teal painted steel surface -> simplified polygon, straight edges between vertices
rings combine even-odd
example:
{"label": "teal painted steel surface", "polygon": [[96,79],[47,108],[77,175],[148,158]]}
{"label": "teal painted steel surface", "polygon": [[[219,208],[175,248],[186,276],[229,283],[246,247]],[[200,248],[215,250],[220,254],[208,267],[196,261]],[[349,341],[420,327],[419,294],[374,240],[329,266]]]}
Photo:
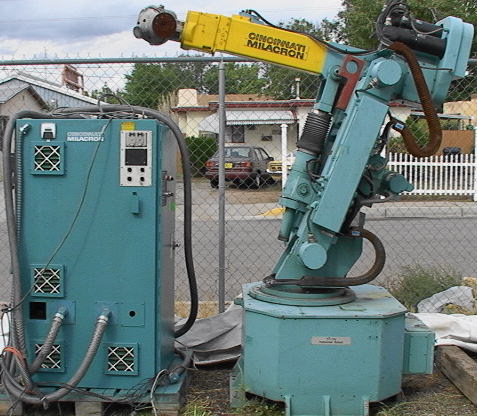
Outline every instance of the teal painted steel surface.
{"label": "teal painted steel surface", "polygon": [[248,294],[258,283],[244,285],[244,351],[240,383],[235,380],[235,385],[240,385],[246,391],[269,399],[288,403],[288,414],[294,416],[313,415],[346,416],[367,415],[369,402],[379,401],[400,393],[404,355],[405,325],[405,308],[384,289],[373,285],[358,286],[354,288],[357,298],[354,302],[335,306],[305,307],[281,305],[265,302],[253,298]]}
{"label": "teal painted steel surface", "polygon": [[[174,198],[162,195],[165,191],[174,193],[174,182],[163,179],[166,175],[175,176],[175,144],[168,128],[153,120],[23,120],[17,122],[17,138],[22,125],[31,125],[23,139],[17,141],[17,152],[20,163],[17,208],[19,216],[19,243],[23,293],[27,294],[24,308],[28,349],[31,360],[47,334],[51,318],[60,306],[66,307],[68,315],[55,343],[56,352],[51,353],[34,379],[39,382],[59,385],[67,381],[77,369],[86,351],[96,318],[105,306],[111,311],[110,321],[97,355],[79,387],[128,389],[170,365],[173,358],[173,279],[174,275],[173,254]],[[42,122],[56,123],[56,138],[44,141],[39,134]],[[127,128],[144,134],[128,137]]]}
{"label": "teal painted steel surface", "polygon": [[406,318],[405,337],[405,345],[403,374],[432,374],[433,370],[434,353],[435,335],[424,323],[414,316],[411,315]]}

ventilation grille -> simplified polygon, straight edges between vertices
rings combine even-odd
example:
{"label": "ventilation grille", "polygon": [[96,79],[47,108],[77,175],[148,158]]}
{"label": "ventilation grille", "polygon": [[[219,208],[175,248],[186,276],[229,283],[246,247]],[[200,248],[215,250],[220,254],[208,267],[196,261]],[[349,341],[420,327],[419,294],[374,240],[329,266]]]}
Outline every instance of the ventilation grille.
{"label": "ventilation grille", "polygon": [[[55,343],[52,347],[51,351],[46,357],[41,366],[42,369],[54,369],[59,370],[62,368],[61,363],[61,346]],[[44,344],[35,344],[35,355],[38,355],[43,345]]]}
{"label": "ventilation grille", "polygon": [[136,373],[135,354],[135,348],[132,346],[109,346],[108,351],[107,372],[112,373]]}
{"label": "ventilation grille", "polygon": [[34,145],[34,170],[42,172],[61,172],[61,147],[56,145]]}
{"label": "ventilation grille", "polygon": [[34,293],[39,294],[57,294],[57,295],[61,294],[61,276],[60,269],[52,268],[33,268],[34,288]]}

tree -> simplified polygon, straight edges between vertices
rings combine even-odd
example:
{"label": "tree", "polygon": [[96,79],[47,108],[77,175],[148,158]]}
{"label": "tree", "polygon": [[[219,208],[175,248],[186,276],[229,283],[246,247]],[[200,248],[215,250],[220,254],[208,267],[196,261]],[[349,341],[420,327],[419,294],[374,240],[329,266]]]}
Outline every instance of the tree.
{"label": "tree", "polygon": [[[378,39],[374,36],[375,26],[375,21],[387,0],[343,0],[342,4],[344,8],[338,15],[337,19],[331,23],[330,29],[334,38],[347,44],[365,49],[374,49],[378,44]],[[455,16],[475,25],[477,21],[477,2],[473,0],[435,0],[430,4],[421,0],[408,0],[408,4],[414,18],[429,22],[436,22],[448,16]],[[471,94],[476,92],[477,80],[477,65],[469,65],[468,74],[464,80],[455,80],[450,87],[450,92],[447,101],[462,100],[468,100]],[[477,37],[474,36],[471,51],[471,56],[477,56]]]}
{"label": "tree", "polygon": [[[268,81],[261,75],[261,68],[259,64],[243,64],[230,62],[224,64],[225,76],[225,90],[227,94],[258,94],[262,93]],[[215,66],[208,69],[204,76],[204,89],[208,92],[214,93],[218,91],[218,68]]]}
{"label": "tree", "polygon": [[119,104],[120,102],[112,95],[116,95],[120,96],[121,92],[119,91],[115,92],[109,87],[107,83],[105,83],[100,89],[96,89],[92,90],[90,94],[87,94],[92,98],[99,99],[104,102],[115,104]]}
{"label": "tree", "polygon": [[194,88],[201,92],[204,92],[203,84],[203,78],[206,71],[210,64],[205,62],[189,62],[169,63],[136,63],[131,74],[126,75],[126,82],[124,90],[124,97],[130,104],[143,106],[152,108],[156,108],[174,91],[181,88]]}
{"label": "tree", "polygon": [[[349,45],[366,49],[371,49],[376,47],[378,42],[375,36],[373,36],[375,29],[375,22],[387,0],[342,0],[343,10],[338,13],[338,18],[331,22],[330,29],[334,38],[341,42],[345,42]],[[419,19],[430,22],[435,22],[447,16],[454,16],[462,18],[464,21],[475,24],[477,20],[477,3],[473,0],[435,0],[430,4],[421,0],[408,0],[407,2],[411,10],[413,17]],[[475,36],[472,51],[477,52]]]}
{"label": "tree", "polygon": [[[155,108],[163,104],[174,93],[179,89],[184,88],[196,89],[199,93],[218,94],[218,65],[214,63],[183,61],[185,62],[152,64],[136,63],[131,74],[127,75],[123,96],[131,104]],[[226,94],[242,94],[261,93],[268,82],[260,75],[261,69],[260,64],[225,63]]]}

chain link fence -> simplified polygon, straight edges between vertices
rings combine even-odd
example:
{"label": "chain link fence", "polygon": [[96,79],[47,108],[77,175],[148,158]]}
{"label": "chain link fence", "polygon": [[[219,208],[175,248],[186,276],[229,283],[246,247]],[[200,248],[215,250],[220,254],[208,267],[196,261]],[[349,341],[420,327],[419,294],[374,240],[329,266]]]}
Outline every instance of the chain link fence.
{"label": "chain link fence", "polygon": [[[219,205],[218,174],[219,92],[218,59],[199,57],[154,59],[76,60],[1,62],[0,67],[0,136],[11,114],[24,109],[46,111],[59,107],[89,105],[101,102],[116,102],[113,93],[131,104],[159,109],[171,115],[185,135],[190,150],[193,173],[193,245],[200,300],[217,302],[219,283]],[[225,130],[225,267],[222,271],[227,302],[239,294],[243,283],[260,280],[270,273],[285,248],[277,238],[281,215],[278,199],[289,168],[293,161],[296,143],[320,85],[319,77],[275,66],[225,58],[226,123]],[[382,238],[387,251],[387,263],[376,283],[400,290],[399,282],[421,282],[423,292],[459,285],[461,278],[477,275],[477,207],[475,137],[477,114],[476,62],[469,63],[469,76],[453,83],[448,99],[439,113],[445,136],[439,154],[441,159],[417,161],[406,159],[401,139],[395,135],[390,138],[386,150],[390,160],[397,162],[393,166],[427,191],[404,196],[401,201],[378,204],[367,210],[367,228]],[[4,213],[2,202],[0,222],[0,300],[9,300],[9,259]],[[417,137],[425,140],[427,130],[419,109],[393,104],[390,109],[395,117],[408,122]],[[176,300],[188,301],[188,287],[183,255],[180,249],[176,251]],[[179,171],[178,179],[176,241],[182,244],[182,197]],[[372,248],[365,246],[364,253],[349,275],[354,275],[368,268],[373,260]],[[412,298],[407,306],[415,306],[416,298]]]}

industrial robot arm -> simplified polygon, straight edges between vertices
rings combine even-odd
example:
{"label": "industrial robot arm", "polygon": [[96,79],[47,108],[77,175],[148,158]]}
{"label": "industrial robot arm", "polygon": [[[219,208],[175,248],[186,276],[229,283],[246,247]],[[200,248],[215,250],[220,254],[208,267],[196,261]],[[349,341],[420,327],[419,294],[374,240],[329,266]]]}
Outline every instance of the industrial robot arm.
{"label": "industrial robot arm", "polygon": [[[413,20],[403,2],[392,0],[384,9],[377,22],[377,33],[383,47],[372,52],[326,42],[312,36],[269,25],[257,12],[249,11],[230,17],[191,11],[184,22],[179,22],[174,13],[159,7],[150,7],[141,11],[133,34],[153,44],[161,44],[168,40],[179,41],[184,49],[193,49],[211,53],[221,51],[322,75],[320,90],[297,144],[296,159],[282,194],[281,203],[285,209],[278,239],[287,242],[287,247],[270,277],[265,280],[266,285],[294,285],[312,287],[342,287],[369,282],[379,274],[384,264],[384,249],[377,236],[363,229],[364,217],[359,208],[394,197],[413,188],[402,175],[386,169],[387,160],[380,155],[389,127],[401,131],[408,150],[416,156],[429,156],[439,149],[441,137],[440,125],[435,110],[445,100],[452,79],[464,76],[473,34],[473,27],[454,17],[448,17],[434,24]],[[379,134],[388,115],[390,101],[401,100],[421,103],[429,126],[430,138],[426,146],[420,147],[404,124],[391,117],[383,134]],[[376,261],[368,272],[356,278],[344,278],[361,254],[363,237],[371,242],[376,252]]]}

